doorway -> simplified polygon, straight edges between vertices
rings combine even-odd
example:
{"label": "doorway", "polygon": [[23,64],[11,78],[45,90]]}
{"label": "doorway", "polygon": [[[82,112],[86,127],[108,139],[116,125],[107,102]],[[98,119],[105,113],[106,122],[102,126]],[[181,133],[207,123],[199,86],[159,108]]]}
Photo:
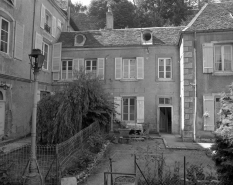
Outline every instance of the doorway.
{"label": "doorway", "polygon": [[159,107],[159,131],[165,133],[172,133],[172,107]]}

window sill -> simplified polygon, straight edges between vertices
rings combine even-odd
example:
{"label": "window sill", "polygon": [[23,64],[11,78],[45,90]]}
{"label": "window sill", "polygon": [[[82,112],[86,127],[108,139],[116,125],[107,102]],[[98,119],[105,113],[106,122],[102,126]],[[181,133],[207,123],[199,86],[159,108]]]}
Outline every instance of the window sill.
{"label": "window sill", "polygon": [[140,80],[138,79],[119,79],[119,81],[126,82],[135,82]]}
{"label": "window sill", "polygon": [[216,72],[212,73],[212,76],[232,76],[233,74],[233,72]]}
{"label": "window sill", "polygon": [[167,79],[163,78],[165,79],[158,79],[155,81],[162,82],[174,82],[174,80],[172,79]]}
{"label": "window sill", "polygon": [[7,53],[0,51],[0,56],[1,54],[4,58],[5,57],[9,59],[13,59],[12,58],[9,54],[10,53]]}

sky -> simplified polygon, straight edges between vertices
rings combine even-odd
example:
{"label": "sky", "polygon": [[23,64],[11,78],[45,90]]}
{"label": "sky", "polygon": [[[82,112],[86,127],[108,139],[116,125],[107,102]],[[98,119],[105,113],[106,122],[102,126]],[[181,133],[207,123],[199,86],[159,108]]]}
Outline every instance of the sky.
{"label": "sky", "polygon": [[[91,0],[71,0],[71,1],[73,4],[77,2],[79,2],[84,5],[88,6],[90,4]],[[132,2],[134,0],[129,0]]]}

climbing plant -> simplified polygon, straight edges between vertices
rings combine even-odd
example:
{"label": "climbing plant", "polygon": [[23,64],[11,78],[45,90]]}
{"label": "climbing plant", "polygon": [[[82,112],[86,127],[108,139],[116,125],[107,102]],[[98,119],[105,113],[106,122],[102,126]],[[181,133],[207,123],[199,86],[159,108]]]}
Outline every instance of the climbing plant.
{"label": "climbing plant", "polygon": [[109,125],[111,116],[114,112],[114,107],[113,100],[109,94],[104,90],[103,86],[102,81],[97,78],[94,78],[92,74],[85,74],[84,72],[80,72],[75,74],[76,76],[75,80],[71,82],[67,83],[62,86],[61,85],[54,95],[51,95],[44,98],[38,103],[37,120],[37,141],[42,144],[52,144],[59,143],[66,140],[78,132],[85,127],[96,121],[105,127]]}

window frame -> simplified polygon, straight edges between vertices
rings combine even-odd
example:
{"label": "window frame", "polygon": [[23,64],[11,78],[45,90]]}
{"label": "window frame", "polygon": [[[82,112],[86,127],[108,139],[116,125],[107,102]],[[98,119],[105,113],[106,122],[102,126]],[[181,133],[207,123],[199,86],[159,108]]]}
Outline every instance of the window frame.
{"label": "window frame", "polygon": [[[137,59],[135,58],[122,58],[122,79],[125,80],[133,80],[137,79]],[[134,60],[135,64],[135,70],[134,68],[135,75],[136,76],[131,78],[131,68],[130,61],[131,61]],[[128,77],[126,78],[124,77],[125,71],[125,65],[124,65],[127,60],[129,61],[128,65],[128,69],[127,74],[128,72]]]}
{"label": "window frame", "polygon": [[[172,97],[158,97],[158,104],[161,105],[172,105]],[[167,99],[171,102],[170,103],[166,103],[166,99]],[[160,99],[163,99],[163,103],[160,103]]]}
{"label": "window frame", "polygon": [[[122,97],[121,106],[122,107],[121,109],[121,113],[122,117],[121,115],[121,120],[127,122],[137,122],[137,97],[135,96],[136,97],[130,96],[132,97]],[[134,111],[133,116],[134,114],[134,119],[132,120],[130,120],[130,114],[131,116],[130,111],[130,100],[133,99],[134,101]],[[128,111],[127,115],[128,119],[126,120],[124,120],[124,100],[127,99],[128,103],[127,107]]]}
{"label": "window frame", "polygon": [[[92,58],[94,59],[86,59],[84,60],[85,70],[85,74],[89,73],[93,73],[93,61],[96,61],[96,71],[95,69],[96,73],[95,71],[95,77],[97,77],[98,67],[98,59],[96,58],[97,59]],[[87,69],[86,70],[87,65],[87,61],[91,61],[91,67],[90,65],[91,70],[88,70],[89,71],[91,72],[87,72]]]}
{"label": "window frame", "polygon": [[[74,69],[73,64],[74,64],[72,59],[65,59],[60,62],[62,62],[61,67],[61,80],[72,80],[73,78],[73,67]],[[72,66],[71,74],[72,72],[71,78],[68,78],[68,70],[69,72],[68,67],[69,67],[68,64],[70,60],[72,63],[71,67]],[[66,78],[63,79],[63,62],[66,62]]]}
{"label": "window frame", "polygon": [[[215,43],[213,47],[213,56],[214,54],[213,59],[214,57],[213,64],[214,72],[217,73],[229,73],[233,72],[233,55],[232,57],[233,52],[232,50],[233,48],[231,43],[221,43],[217,44]],[[221,48],[221,61],[224,61],[224,46],[229,46],[231,47],[230,52],[231,50],[231,69],[228,71],[224,70],[224,62],[221,62],[222,66],[222,70],[216,70],[216,53],[215,48],[218,46],[222,47]]]}
{"label": "window frame", "polygon": [[[10,26],[10,21],[9,21],[1,16],[0,17],[0,35],[1,37],[2,27],[2,20],[6,21],[8,24],[8,30],[7,34],[8,32],[7,43],[7,52],[1,51],[0,49],[0,52],[7,54],[9,54],[9,46],[10,42],[9,44],[10,40],[10,31],[11,33]],[[0,38],[0,45],[1,47],[1,43],[2,41],[0,36]]]}
{"label": "window frame", "polygon": [[[44,23],[44,29],[47,33],[52,34],[52,23],[53,19],[52,21],[53,18],[51,13],[45,6],[44,15],[45,15],[44,20],[45,18]],[[46,31],[46,27],[47,25],[50,29],[48,33],[48,31],[47,29]],[[47,22],[46,16],[50,17],[49,18],[48,21],[48,25]]]}
{"label": "window frame", "polygon": [[[157,61],[158,61],[158,78],[160,80],[172,80],[172,77],[173,73],[172,72],[173,68],[172,59],[171,57],[159,57]],[[170,78],[167,78],[166,75],[167,72],[166,67],[167,67],[166,62],[167,59],[170,59],[170,64],[171,62],[170,69],[171,69],[170,72]],[[164,68],[163,74],[163,78],[160,77],[160,71],[159,66],[160,68],[160,62],[159,61],[162,59],[163,60]]]}
{"label": "window frame", "polygon": [[50,49],[49,48],[49,44],[45,43],[47,42],[42,41],[42,52],[43,56],[45,51],[44,50],[45,47],[43,46],[47,45],[48,49],[47,56],[47,68],[44,67],[44,65],[43,63],[42,69],[48,71],[49,69],[49,60],[50,54],[49,56]]}

